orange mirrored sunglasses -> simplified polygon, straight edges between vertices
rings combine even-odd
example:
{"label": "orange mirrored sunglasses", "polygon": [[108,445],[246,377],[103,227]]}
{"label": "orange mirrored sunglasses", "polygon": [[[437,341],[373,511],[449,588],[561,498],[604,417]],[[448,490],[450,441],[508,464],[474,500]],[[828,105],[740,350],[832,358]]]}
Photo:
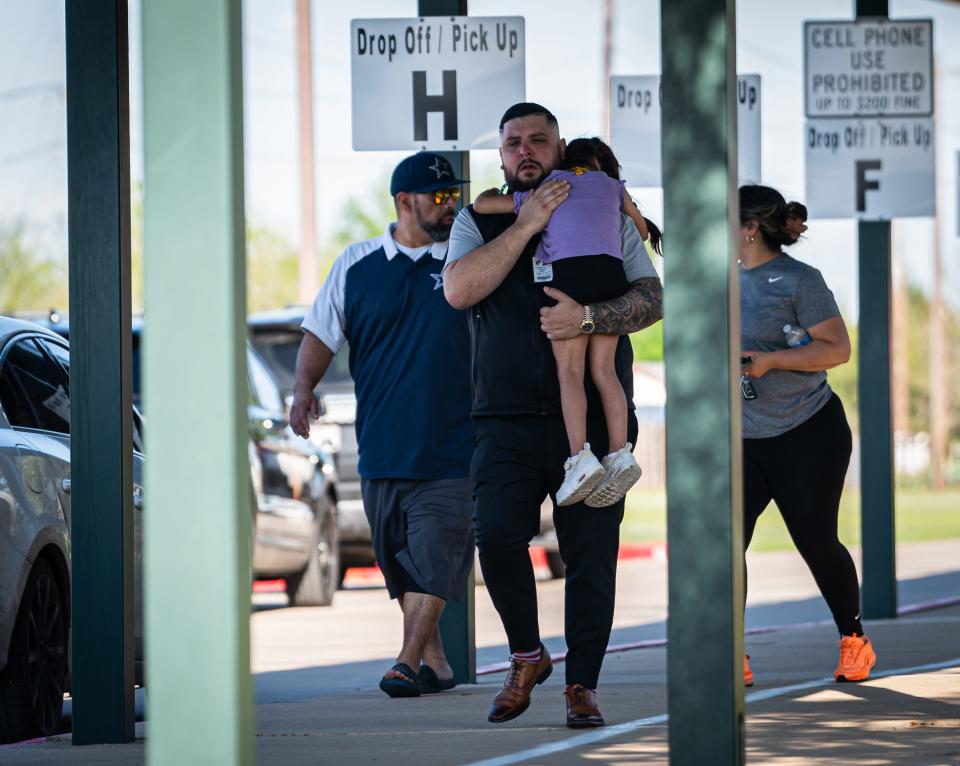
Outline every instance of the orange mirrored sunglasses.
{"label": "orange mirrored sunglasses", "polygon": [[454,188],[446,189],[441,189],[434,192],[434,201],[437,206],[444,204],[451,199],[455,202],[458,201],[461,195],[461,190],[458,186]]}

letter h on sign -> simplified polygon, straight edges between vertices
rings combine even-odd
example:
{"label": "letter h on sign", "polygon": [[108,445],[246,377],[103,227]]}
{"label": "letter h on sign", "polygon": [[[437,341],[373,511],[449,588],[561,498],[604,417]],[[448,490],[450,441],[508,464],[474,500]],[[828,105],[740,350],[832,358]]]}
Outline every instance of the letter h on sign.
{"label": "letter h on sign", "polygon": [[413,100],[414,140],[419,142],[428,141],[427,123],[427,114],[431,112],[440,112],[444,115],[443,141],[457,140],[458,135],[456,70],[444,70],[442,74],[443,89],[441,95],[427,95],[426,90],[426,71],[413,71]]}

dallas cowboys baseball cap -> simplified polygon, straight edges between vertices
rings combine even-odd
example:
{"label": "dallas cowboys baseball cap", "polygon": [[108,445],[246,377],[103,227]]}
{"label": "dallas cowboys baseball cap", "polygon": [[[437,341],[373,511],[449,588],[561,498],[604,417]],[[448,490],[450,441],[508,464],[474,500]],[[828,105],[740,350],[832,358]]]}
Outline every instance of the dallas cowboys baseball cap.
{"label": "dallas cowboys baseball cap", "polygon": [[444,157],[430,152],[420,152],[401,161],[393,171],[390,187],[391,197],[401,192],[425,193],[469,183],[469,179],[460,179],[456,178],[451,165]]}

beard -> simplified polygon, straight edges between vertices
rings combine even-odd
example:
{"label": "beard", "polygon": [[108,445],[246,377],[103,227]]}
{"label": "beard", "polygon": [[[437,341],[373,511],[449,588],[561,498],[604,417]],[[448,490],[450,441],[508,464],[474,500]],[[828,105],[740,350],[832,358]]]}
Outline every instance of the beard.
{"label": "beard", "polygon": [[443,242],[448,241],[453,221],[452,216],[449,222],[445,221],[449,214],[445,212],[439,221],[430,221],[423,215],[418,205],[414,207],[418,225],[431,239],[434,242]]}
{"label": "beard", "polygon": [[527,160],[527,162],[538,166],[540,170],[539,174],[535,178],[519,179],[516,172],[511,172],[504,168],[504,177],[508,186],[511,191],[529,191],[536,188],[549,174],[560,165],[561,157],[559,146],[556,157],[551,167],[545,167],[535,162]]}

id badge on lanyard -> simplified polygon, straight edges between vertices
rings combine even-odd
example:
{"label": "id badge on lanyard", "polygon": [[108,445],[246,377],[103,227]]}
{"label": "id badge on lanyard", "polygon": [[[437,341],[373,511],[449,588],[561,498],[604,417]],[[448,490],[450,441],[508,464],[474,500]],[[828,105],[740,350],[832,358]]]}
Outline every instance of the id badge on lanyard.
{"label": "id badge on lanyard", "polygon": [[535,255],[532,260],[534,283],[543,283],[553,281],[553,268],[551,263],[544,263],[538,258]]}

